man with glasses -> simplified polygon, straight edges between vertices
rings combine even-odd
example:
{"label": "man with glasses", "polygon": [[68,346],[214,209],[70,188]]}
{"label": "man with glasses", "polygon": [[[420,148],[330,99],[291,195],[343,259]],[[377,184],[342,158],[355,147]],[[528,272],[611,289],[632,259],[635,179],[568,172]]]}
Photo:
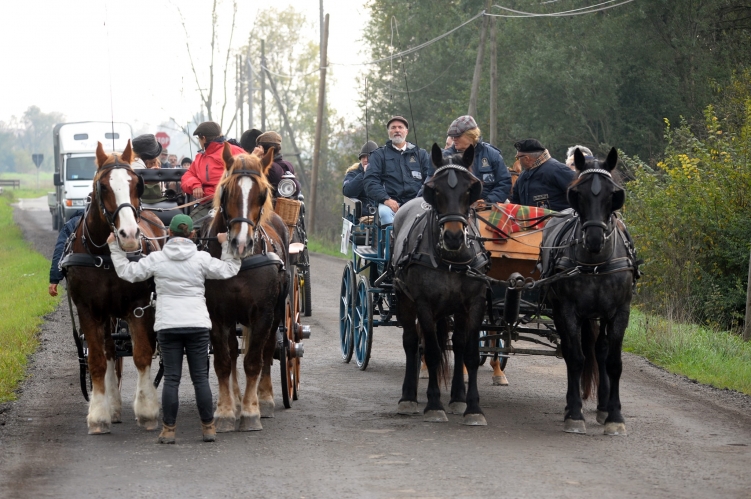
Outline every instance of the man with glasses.
{"label": "man with glasses", "polygon": [[404,117],[394,116],[387,123],[388,140],[385,145],[370,153],[369,164],[364,176],[363,181],[367,197],[378,203],[378,212],[381,224],[391,224],[395,214],[401,205],[416,197],[424,181],[432,172],[432,167],[428,153],[424,150],[406,141],[409,130],[409,123]]}
{"label": "man with glasses", "polygon": [[517,151],[516,158],[521,163],[522,171],[513,188],[510,199],[511,203],[529,206],[534,206],[557,211],[561,211],[570,207],[567,198],[567,189],[575,177],[575,173],[564,164],[554,159],[537,139],[525,139],[515,143],[514,146]]}

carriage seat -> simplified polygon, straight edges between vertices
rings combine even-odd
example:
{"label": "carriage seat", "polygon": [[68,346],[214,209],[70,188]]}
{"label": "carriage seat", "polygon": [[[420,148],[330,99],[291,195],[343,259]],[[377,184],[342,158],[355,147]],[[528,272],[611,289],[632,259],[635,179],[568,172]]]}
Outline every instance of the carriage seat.
{"label": "carriage seat", "polygon": [[172,183],[177,189],[166,188],[162,196],[142,197],[142,208],[152,211],[167,226],[174,215],[184,213],[176,208],[184,197],[181,193],[179,186],[182,177],[187,170],[179,168],[169,169],[164,169],[142,169],[136,170],[137,174],[142,177],[147,186],[147,191],[150,183],[152,187],[160,183],[163,188]]}

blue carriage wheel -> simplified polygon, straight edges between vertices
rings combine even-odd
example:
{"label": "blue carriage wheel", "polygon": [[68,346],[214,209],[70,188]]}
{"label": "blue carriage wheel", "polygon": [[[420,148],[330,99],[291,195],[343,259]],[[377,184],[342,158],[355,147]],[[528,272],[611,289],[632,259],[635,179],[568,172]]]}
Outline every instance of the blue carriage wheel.
{"label": "blue carriage wheel", "polygon": [[370,358],[372,345],[373,333],[373,293],[369,292],[370,286],[369,281],[367,276],[361,275],[358,282],[355,304],[354,337],[354,353],[357,367],[361,370],[366,370]]}
{"label": "blue carriage wheel", "polygon": [[352,262],[348,262],[343,271],[340,293],[340,310],[339,314],[340,318],[340,347],[342,358],[345,363],[349,363],[352,357],[354,349],[354,308],[356,288],[356,277]]}

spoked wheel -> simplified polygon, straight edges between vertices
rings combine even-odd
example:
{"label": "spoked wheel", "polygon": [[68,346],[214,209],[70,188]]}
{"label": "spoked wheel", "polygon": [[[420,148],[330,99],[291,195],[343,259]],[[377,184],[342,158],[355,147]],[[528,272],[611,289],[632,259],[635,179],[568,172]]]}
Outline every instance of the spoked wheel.
{"label": "spoked wheel", "polygon": [[[507,356],[501,357],[498,353],[486,352],[480,352],[480,361],[479,365],[484,365],[487,359],[500,360],[500,369],[504,371],[508,360]],[[500,338],[493,340],[486,339],[487,335],[487,331],[480,331],[480,337],[479,344],[483,347],[496,347],[503,348],[505,344],[504,340]]]}
{"label": "spoked wheel", "polygon": [[354,343],[353,334],[354,336],[354,311],[356,278],[352,262],[348,262],[343,271],[340,293],[340,346],[342,358],[345,363],[349,363],[353,355]]}
{"label": "spoked wheel", "polygon": [[280,352],[280,363],[282,395],[285,408],[290,408],[292,401],[298,399],[300,370],[300,358],[297,348],[298,343],[295,335],[300,317],[299,296],[297,282],[297,270],[294,266],[289,291],[285,305],[285,333],[282,338],[283,342]]}
{"label": "spoked wheel", "polygon": [[370,287],[367,276],[361,275],[358,282],[355,302],[354,339],[354,353],[357,366],[361,371],[366,369],[370,358],[372,345],[373,313],[373,294],[368,291]]}

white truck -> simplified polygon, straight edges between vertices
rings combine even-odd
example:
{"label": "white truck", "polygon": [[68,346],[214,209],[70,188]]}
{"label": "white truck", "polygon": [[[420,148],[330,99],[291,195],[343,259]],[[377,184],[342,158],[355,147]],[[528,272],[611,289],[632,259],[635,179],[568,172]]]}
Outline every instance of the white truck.
{"label": "white truck", "polygon": [[48,203],[52,217],[53,229],[61,230],[63,226],[76,212],[85,208],[87,198],[92,189],[92,181],[96,172],[95,153],[98,142],[102,142],[104,149],[109,152],[122,152],[132,137],[132,130],[130,124],[114,122],[77,122],[75,123],[61,123],[54,126],[53,133],[55,171],[54,176],[55,192],[48,193]]}

